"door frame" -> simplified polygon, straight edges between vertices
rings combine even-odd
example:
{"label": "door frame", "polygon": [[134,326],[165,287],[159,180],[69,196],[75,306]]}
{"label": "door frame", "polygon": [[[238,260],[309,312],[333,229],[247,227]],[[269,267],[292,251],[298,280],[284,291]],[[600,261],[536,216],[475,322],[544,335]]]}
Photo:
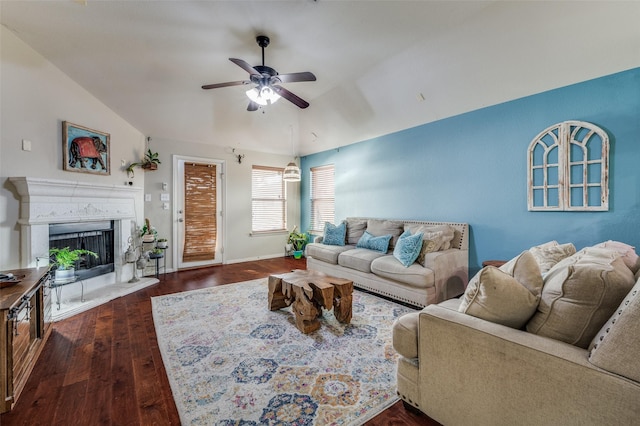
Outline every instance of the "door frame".
{"label": "door frame", "polygon": [[209,164],[215,164],[219,169],[216,183],[218,188],[222,190],[219,199],[221,204],[217,206],[218,221],[217,222],[217,228],[222,231],[222,239],[217,239],[220,243],[220,262],[199,262],[193,266],[198,267],[225,263],[226,229],[226,181],[225,176],[226,164],[225,160],[220,159],[172,154],[173,164],[172,168],[173,180],[173,213],[172,230],[174,243],[172,249],[172,255],[174,270],[178,271],[181,264],[179,250],[181,246],[179,243],[179,231],[178,212],[182,207],[184,196],[184,189],[180,184],[182,178],[179,173],[179,165],[181,161]]}

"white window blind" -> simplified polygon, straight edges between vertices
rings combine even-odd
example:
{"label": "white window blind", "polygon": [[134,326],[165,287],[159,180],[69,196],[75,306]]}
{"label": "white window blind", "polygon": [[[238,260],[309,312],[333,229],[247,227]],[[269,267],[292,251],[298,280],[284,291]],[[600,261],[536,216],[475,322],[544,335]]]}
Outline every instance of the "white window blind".
{"label": "white window blind", "polygon": [[310,169],[311,191],[310,190],[311,202],[311,210],[310,214],[311,222],[310,226],[312,231],[319,232],[323,232],[325,222],[334,223],[335,215],[335,204],[334,165],[317,166]]}
{"label": "white window blind", "polygon": [[262,166],[252,166],[252,232],[264,232],[283,231],[287,229],[287,220],[286,213],[287,209],[286,194],[286,186],[283,180],[283,168],[278,168]]}

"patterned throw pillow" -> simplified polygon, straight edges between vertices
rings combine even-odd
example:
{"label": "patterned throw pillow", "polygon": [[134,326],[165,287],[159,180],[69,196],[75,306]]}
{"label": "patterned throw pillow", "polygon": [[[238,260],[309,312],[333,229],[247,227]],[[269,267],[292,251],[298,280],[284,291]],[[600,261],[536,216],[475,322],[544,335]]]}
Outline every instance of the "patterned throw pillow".
{"label": "patterned throw pillow", "polygon": [[425,256],[429,253],[436,252],[438,248],[438,244],[437,241],[429,239],[423,239],[421,249],[417,258],[416,262],[425,267]]}
{"label": "patterned throw pillow", "polygon": [[387,235],[375,237],[371,234],[369,232],[365,231],[355,247],[360,248],[364,248],[384,253],[388,252],[389,243],[392,237],[391,235]]}
{"label": "patterned throw pillow", "polygon": [[405,267],[409,267],[416,259],[420,253],[422,246],[422,241],[423,233],[417,233],[412,236],[410,230],[406,230],[399,238],[396,244],[392,255],[401,262]]}
{"label": "patterned throw pillow", "polygon": [[327,245],[344,246],[345,244],[346,227],[346,223],[344,222],[337,226],[332,224],[328,222],[325,222],[324,234],[323,239],[323,243]]}

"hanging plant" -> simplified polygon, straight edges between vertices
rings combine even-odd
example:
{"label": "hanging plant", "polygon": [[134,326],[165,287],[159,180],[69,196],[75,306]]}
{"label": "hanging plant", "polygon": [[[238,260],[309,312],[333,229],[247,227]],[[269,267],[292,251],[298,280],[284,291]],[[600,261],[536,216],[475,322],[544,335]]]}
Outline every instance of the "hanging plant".
{"label": "hanging plant", "polygon": [[152,152],[149,148],[141,165],[142,169],[152,170],[156,170],[158,166],[161,162],[158,157],[160,155],[156,152]]}

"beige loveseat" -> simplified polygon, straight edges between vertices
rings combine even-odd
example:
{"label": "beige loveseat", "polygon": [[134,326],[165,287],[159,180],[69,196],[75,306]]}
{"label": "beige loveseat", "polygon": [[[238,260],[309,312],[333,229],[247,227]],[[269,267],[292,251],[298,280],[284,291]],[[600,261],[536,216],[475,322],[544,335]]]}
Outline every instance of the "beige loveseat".
{"label": "beige loveseat", "polygon": [[[417,306],[422,307],[458,296],[463,293],[468,280],[468,224],[458,223],[366,218],[351,217],[345,220],[346,230],[344,245],[332,245],[324,244],[323,237],[317,237],[314,243],[306,245],[307,268],[338,277],[352,280],[355,286]],[[407,230],[414,234],[423,233],[422,250],[417,260],[408,266],[401,264],[393,255],[395,244],[402,233]],[[384,253],[357,247],[365,231],[375,236],[392,235],[388,251]]]}
{"label": "beige loveseat", "polygon": [[[398,392],[405,403],[417,408],[444,425],[640,425],[640,278],[637,255],[607,254],[606,250],[587,248],[560,261],[547,272],[535,274],[536,265],[527,251],[499,269],[484,268],[470,282],[465,295],[399,318],[394,325],[393,336],[394,346],[400,355],[397,372]],[[521,324],[527,315],[517,315],[514,305],[529,311],[532,300],[537,305],[523,326],[515,328],[502,323]],[[515,296],[517,282],[533,295],[533,299],[523,292]],[[505,294],[513,299],[506,304]]]}

